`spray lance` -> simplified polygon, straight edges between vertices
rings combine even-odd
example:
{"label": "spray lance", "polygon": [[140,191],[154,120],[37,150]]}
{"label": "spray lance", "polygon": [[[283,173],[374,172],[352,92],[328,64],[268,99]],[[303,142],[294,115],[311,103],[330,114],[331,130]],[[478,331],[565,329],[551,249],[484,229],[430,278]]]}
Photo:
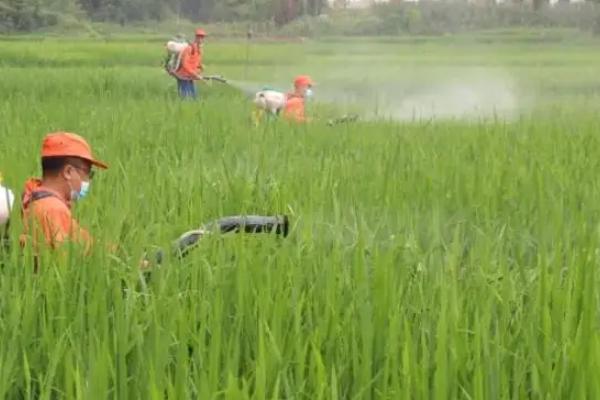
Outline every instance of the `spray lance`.
{"label": "spray lance", "polygon": [[208,75],[206,76],[202,76],[202,80],[212,82],[210,81],[215,81],[224,84],[229,84],[229,81],[226,79],[221,75]]}

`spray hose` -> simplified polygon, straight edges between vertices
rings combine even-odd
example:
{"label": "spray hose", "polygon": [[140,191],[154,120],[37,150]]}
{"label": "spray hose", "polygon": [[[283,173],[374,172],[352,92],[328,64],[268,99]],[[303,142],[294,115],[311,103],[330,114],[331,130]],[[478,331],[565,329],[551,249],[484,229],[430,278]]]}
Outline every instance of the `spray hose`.
{"label": "spray hose", "polygon": [[[279,235],[285,238],[289,232],[289,220],[287,216],[264,216],[250,215],[248,216],[229,216],[204,224],[200,228],[186,232],[173,242],[171,252],[172,255],[180,259],[188,255],[191,250],[195,248],[203,237],[216,234],[241,233],[241,232],[253,234],[262,233],[267,233]],[[164,251],[161,249],[156,252],[153,260],[157,265],[162,264],[165,257]],[[146,261],[149,258],[145,257]]]}

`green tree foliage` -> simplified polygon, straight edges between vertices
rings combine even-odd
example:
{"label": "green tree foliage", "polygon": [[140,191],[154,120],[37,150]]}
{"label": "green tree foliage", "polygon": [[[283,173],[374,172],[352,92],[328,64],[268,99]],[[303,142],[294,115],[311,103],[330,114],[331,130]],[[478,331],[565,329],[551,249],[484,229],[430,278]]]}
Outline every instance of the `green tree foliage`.
{"label": "green tree foliage", "polygon": [[29,30],[34,28],[37,24],[41,22],[40,7],[41,0],[8,0],[6,1],[0,1],[0,27],[4,30]]}
{"label": "green tree foliage", "polygon": [[194,21],[233,21],[237,20],[256,21],[265,21],[274,20],[280,23],[286,23],[302,15],[318,15],[326,6],[326,0],[0,0],[0,31],[28,31],[58,23],[62,20],[71,19],[112,22],[123,24],[138,21],[158,21],[173,17],[183,18]]}

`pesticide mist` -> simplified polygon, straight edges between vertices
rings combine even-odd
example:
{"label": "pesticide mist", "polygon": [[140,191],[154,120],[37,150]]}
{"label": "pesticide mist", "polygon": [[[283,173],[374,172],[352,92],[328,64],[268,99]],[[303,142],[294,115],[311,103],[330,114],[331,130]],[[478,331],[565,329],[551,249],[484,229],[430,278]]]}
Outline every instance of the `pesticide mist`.
{"label": "pesticide mist", "polygon": [[358,112],[362,118],[399,120],[403,121],[433,119],[474,119],[498,117],[508,119],[514,118],[522,105],[516,92],[516,85],[509,76],[498,73],[488,73],[474,70],[460,73],[434,74],[430,78],[422,74],[412,80],[406,77],[389,79],[384,82],[366,79],[358,80],[345,78],[343,82],[338,80],[320,85],[318,92],[321,101],[334,103],[350,112]]}

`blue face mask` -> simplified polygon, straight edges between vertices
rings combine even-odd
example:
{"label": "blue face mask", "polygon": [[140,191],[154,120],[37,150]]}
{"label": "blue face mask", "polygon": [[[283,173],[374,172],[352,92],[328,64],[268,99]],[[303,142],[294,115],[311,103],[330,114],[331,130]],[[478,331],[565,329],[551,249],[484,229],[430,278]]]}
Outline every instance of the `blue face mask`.
{"label": "blue face mask", "polygon": [[77,201],[82,199],[86,197],[88,194],[90,190],[90,182],[88,181],[83,181],[82,180],[80,189],[78,192],[73,190],[71,193],[71,197],[73,201]]}
{"label": "blue face mask", "polygon": [[88,181],[82,181],[81,187],[79,193],[79,199],[81,199],[85,198],[88,194],[90,190],[90,182]]}

